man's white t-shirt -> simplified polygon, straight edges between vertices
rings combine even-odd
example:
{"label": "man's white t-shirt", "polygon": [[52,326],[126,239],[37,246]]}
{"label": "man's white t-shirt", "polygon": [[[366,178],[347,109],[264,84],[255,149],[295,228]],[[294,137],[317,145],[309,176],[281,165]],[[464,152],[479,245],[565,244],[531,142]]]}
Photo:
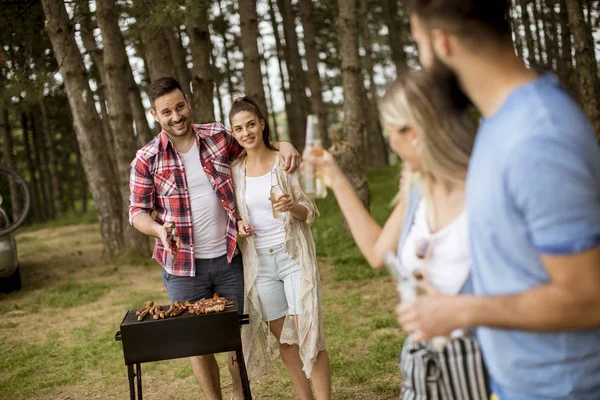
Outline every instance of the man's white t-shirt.
{"label": "man's white t-shirt", "polygon": [[195,143],[187,153],[179,153],[185,168],[185,173],[191,205],[191,211],[193,223],[193,241],[195,258],[207,259],[219,257],[227,253],[226,234],[228,217],[209,181],[200,161],[198,146]]}

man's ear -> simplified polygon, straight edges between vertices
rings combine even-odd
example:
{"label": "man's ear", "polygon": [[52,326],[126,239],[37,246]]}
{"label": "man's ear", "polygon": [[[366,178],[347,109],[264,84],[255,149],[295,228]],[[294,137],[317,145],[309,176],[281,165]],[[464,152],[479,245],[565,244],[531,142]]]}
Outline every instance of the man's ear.
{"label": "man's ear", "polygon": [[432,29],[430,34],[434,53],[439,59],[443,61],[447,61],[452,55],[452,46],[450,38],[447,32],[441,29],[437,28],[436,29]]}
{"label": "man's ear", "polygon": [[185,95],[185,100],[189,108],[191,109],[191,104],[190,99],[188,95]]}
{"label": "man's ear", "polygon": [[150,110],[151,115],[152,115],[156,122],[159,122],[157,113],[152,107]]}

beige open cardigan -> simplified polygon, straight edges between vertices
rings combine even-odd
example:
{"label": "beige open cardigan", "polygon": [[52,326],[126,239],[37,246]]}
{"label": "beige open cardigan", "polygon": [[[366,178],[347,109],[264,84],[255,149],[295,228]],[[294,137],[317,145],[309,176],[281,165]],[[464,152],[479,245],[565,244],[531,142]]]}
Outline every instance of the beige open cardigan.
{"label": "beige open cardigan", "polygon": [[[300,356],[306,376],[310,376],[319,351],[325,350],[325,345],[320,283],[315,246],[310,226],[319,214],[314,201],[306,196],[301,187],[297,172],[290,174],[284,172],[277,157],[274,168],[284,193],[290,194],[295,202],[308,210],[306,222],[298,220],[289,213],[284,214],[285,247],[289,255],[300,267],[302,279],[301,284],[301,299],[298,322],[290,315],[286,315],[281,337],[281,344],[298,344]],[[249,314],[250,324],[242,327],[242,340],[244,356],[250,380],[263,374],[268,364],[280,356],[276,338],[271,334],[263,318],[256,288],[256,282],[258,274],[258,258],[253,237],[240,239],[244,268],[245,292],[245,302],[244,313]],[[249,221],[248,211],[245,198],[246,180],[246,157],[233,164],[232,174],[238,218]]]}

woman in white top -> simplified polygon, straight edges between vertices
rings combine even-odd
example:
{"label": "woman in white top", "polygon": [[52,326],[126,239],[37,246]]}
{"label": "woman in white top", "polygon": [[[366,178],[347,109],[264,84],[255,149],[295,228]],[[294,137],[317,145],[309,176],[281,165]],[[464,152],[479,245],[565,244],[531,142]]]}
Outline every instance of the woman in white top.
{"label": "woman in white top", "polygon": [[[238,217],[238,231],[244,264],[245,291],[246,295],[245,312],[249,314],[250,324],[242,329],[242,339],[245,359],[250,379],[260,376],[268,364],[280,354],[298,396],[302,399],[329,399],[331,395],[331,385],[329,361],[325,346],[319,272],[317,266],[315,246],[309,226],[319,214],[314,203],[303,193],[297,173],[289,174],[284,172],[275,149],[270,146],[268,121],[253,100],[245,96],[234,101],[229,117],[234,137],[246,150],[246,155],[233,164],[233,181]],[[278,185],[278,193],[270,191],[273,185]],[[315,391],[314,397],[309,381],[311,377]]]}
{"label": "woman in white top", "polygon": [[[359,248],[373,268],[382,268],[386,253],[397,252],[398,273],[405,278],[413,281],[423,276],[438,290],[450,294],[469,290],[470,261],[464,184],[469,160],[475,137],[475,125],[466,118],[466,102],[452,100],[452,85],[444,86],[428,72],[414,71],[400,77],[388,90],[381,106],[391,149],[404,161],[399,195],[393,211],[382,229],[361,203],[352,186],[329,153],[318,159],[306,152],[304,159],[322,168],[326,183],[333,191]],[[429,368],[425,360],[422,371],[418,371],[413,360],[407,360],[406,352],[419,350],[419,345],[408,338],[405,343],[401,365],[403,380],[402,399],[420,398],[435,399],[441,394],[435,394],[424,372]],[[475,395],[485,396],[486,382],[480,389],[476,381],[478,389],[469,395],[454,392],[442,398],[480,398]],[[486,381],[482,372],[474,380]]]}

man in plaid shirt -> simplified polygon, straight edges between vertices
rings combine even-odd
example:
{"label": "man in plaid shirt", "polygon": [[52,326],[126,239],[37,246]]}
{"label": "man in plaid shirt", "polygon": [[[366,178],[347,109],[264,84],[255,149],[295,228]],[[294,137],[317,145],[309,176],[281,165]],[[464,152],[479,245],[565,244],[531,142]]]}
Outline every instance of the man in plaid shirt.
{"label": "man in plaid shirt", "polygon": [[[163,279],[171,301],[193,301],[211,297],[216,292],[226,298],[236,297],[239,313],[243,313],[244,293],[242,261],[236,245],[237,233],[237,222],[232,183],[230,161],[238,157],[243,151],[228,129],[219,123],[194,125],[191,121],[191,111],[189,99],[175,79],[166,76],[151,84],[147,90],[152,104],[151,114],[163,129],[159,135],[138,151],[131,165],[130,187],[131,191],[129,215],[130,223],[142,233],[157,238],[152,257],[163,266]],[[213,355],[191,357],[193,371],[208,399],[222,399],[218,366]],[[274,147],[279,148],[281,160],[290,173],[300,165],[300,155],[289,143],[275,143]],[[235,364],[235,353],[231,352],[228,365],[233,381],[235,399],[243,397],[238,368]],[[173,222],[177,233],[172,239],[168,238]],[[176,249],[171,250],[170,239]],[[156,211],[155,219],[150,215]]]}

